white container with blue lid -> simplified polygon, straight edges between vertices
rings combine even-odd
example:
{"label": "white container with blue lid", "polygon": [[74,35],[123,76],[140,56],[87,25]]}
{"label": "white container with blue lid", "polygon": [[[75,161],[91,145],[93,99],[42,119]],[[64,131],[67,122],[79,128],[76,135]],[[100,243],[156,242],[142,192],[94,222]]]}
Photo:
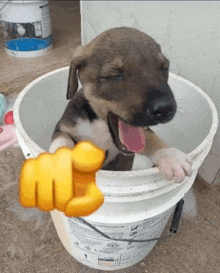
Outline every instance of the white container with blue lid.
{"label": "white container with blue lid", "polygon": [[4,47],[8,55],[18,57],[35,57],[43,55],[47,52],[52,48],[52,43],[51,26],[49,5],[48,0],[30,1],[25,0],[15,1],[16,0],[4,1],[0,0],[0,19],[3,27],[4,37]]}

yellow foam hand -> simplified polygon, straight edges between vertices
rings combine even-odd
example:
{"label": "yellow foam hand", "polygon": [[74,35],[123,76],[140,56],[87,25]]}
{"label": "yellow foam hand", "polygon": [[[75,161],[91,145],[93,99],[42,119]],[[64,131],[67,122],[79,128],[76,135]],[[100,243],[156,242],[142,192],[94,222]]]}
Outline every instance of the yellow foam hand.
{"label": "yellow foam hand", "polygon": [[26,159],[21,170],[19,182],[19,197],[21,205],[25,207],[37,207],[44,211],[49,211],[55,209],[57,209],[63,212],[70,217],[88,216],[97,210],[104,203],[104,197],[102,193],[96,185],[95,178],[95,174],[101,167],[105,158],[105,152],[89,141],[80,141],[73,149],[66,147],[61,147],[53,154],[46,152],[41,154],[36,158]]}

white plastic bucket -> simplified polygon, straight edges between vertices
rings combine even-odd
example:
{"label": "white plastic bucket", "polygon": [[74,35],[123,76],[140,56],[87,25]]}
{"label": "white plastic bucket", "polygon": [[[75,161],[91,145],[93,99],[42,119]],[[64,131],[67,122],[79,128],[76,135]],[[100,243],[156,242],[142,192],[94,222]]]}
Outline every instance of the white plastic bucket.
{"label": "white plastic bucket", "polygon": [[[101,170],[97,174],[97,183],[105,196],[105,201],[102,207],[95,213],[84,219],[112,238],[140,239],[141,240],[160,236],[176,204],[187,192],[191,188],[198,170],[209,151],[218,125],[217,111],[212,101],[201,89],[185,79],[170,73],[169,83],[177,101],[179,111],[170,123],[156,126],[152,129],[170,145],[174,146],[187,153],[193,158],[193,175],[180,184],[171,183],[161,178],[158,168],[149,168],[147,158],[139,155],[135,159],[135,170],[123,172],[105,171]],[[27,86],[19,95],[14,106],[14,118],[17,129],[18,140],[26,158],[35,157],[44,151],[49,149],[52,133],[55,125],[61,116],[67,104],[66,95],[68,72],[69,67],[64,67],[41,76]],[[144,258],[155,245],[156,241],[148,243],[138,243],[118,242],[106,239],[82,223],[76,218],[68,218],[63,213],[54,210],[51,215],[59,237],[65,247],[72,256],[85,265],[102,270],[118,270],[135,264]]]}
{"label": "white plastic bucket", "polygon": [[0,8],[3,8],[0,12],[0,17],[3,29],[4,37],[4,47],[8,55],[18,57],[35,57],[43,55],[47,52],[52,48],[52,42],[51,27],[50,14],[48,0],[43,0],[33,1],[24,0],[18,1],[12,0],[8,2],[0,0]]}

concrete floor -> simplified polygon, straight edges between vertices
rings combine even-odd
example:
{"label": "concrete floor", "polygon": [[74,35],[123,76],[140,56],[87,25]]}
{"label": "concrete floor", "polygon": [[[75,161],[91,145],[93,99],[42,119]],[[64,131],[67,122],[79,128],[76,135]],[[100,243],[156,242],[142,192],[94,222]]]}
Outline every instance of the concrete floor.
{"label": "concrete floor", "polygon": [[[10,148],[0,153],[0,273],[97,273],[102,271],[91,269],[80,264],[71,257],[64,248],[57,235],[49,213],[44,213],[36,209],[23,209],[18,202],[18,179],[21,166],[24,158],[20,148]],[[142,273],[220,273],[220,185],[208,186],[197,178],[193,188],[197,200],[198,214],[192,218],[184,216],[181,220],[178,233],[169,239],[159,242],[150,254],[141,262],[130,268],[114,272],[129,273],[137,272]],[[0,51],[0,69],[1,73],[0,92],[10,97],[14,97],[31,81],[41,75],[54,69],[69,65],[73,50],[80,42],[80,22],[79,5],[77,1],[50,1],[54,46],[53,50],[45,56],[31,59],[20,59],[7,56],[1,44]]]}

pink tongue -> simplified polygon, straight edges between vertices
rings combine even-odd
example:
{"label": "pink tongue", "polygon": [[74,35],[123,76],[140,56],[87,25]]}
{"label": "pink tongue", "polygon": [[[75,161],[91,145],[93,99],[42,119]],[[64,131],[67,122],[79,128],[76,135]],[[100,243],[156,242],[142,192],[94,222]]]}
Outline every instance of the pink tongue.
{"label": "pink tongue", "polygon": [[145,145],[145,138],[144,133],[142,128],[134,127],[131,126],[123,123],[120,119],[119,122],[119,136],[121,141],[126,147],[129,150],[136,153],[141,153]]}

